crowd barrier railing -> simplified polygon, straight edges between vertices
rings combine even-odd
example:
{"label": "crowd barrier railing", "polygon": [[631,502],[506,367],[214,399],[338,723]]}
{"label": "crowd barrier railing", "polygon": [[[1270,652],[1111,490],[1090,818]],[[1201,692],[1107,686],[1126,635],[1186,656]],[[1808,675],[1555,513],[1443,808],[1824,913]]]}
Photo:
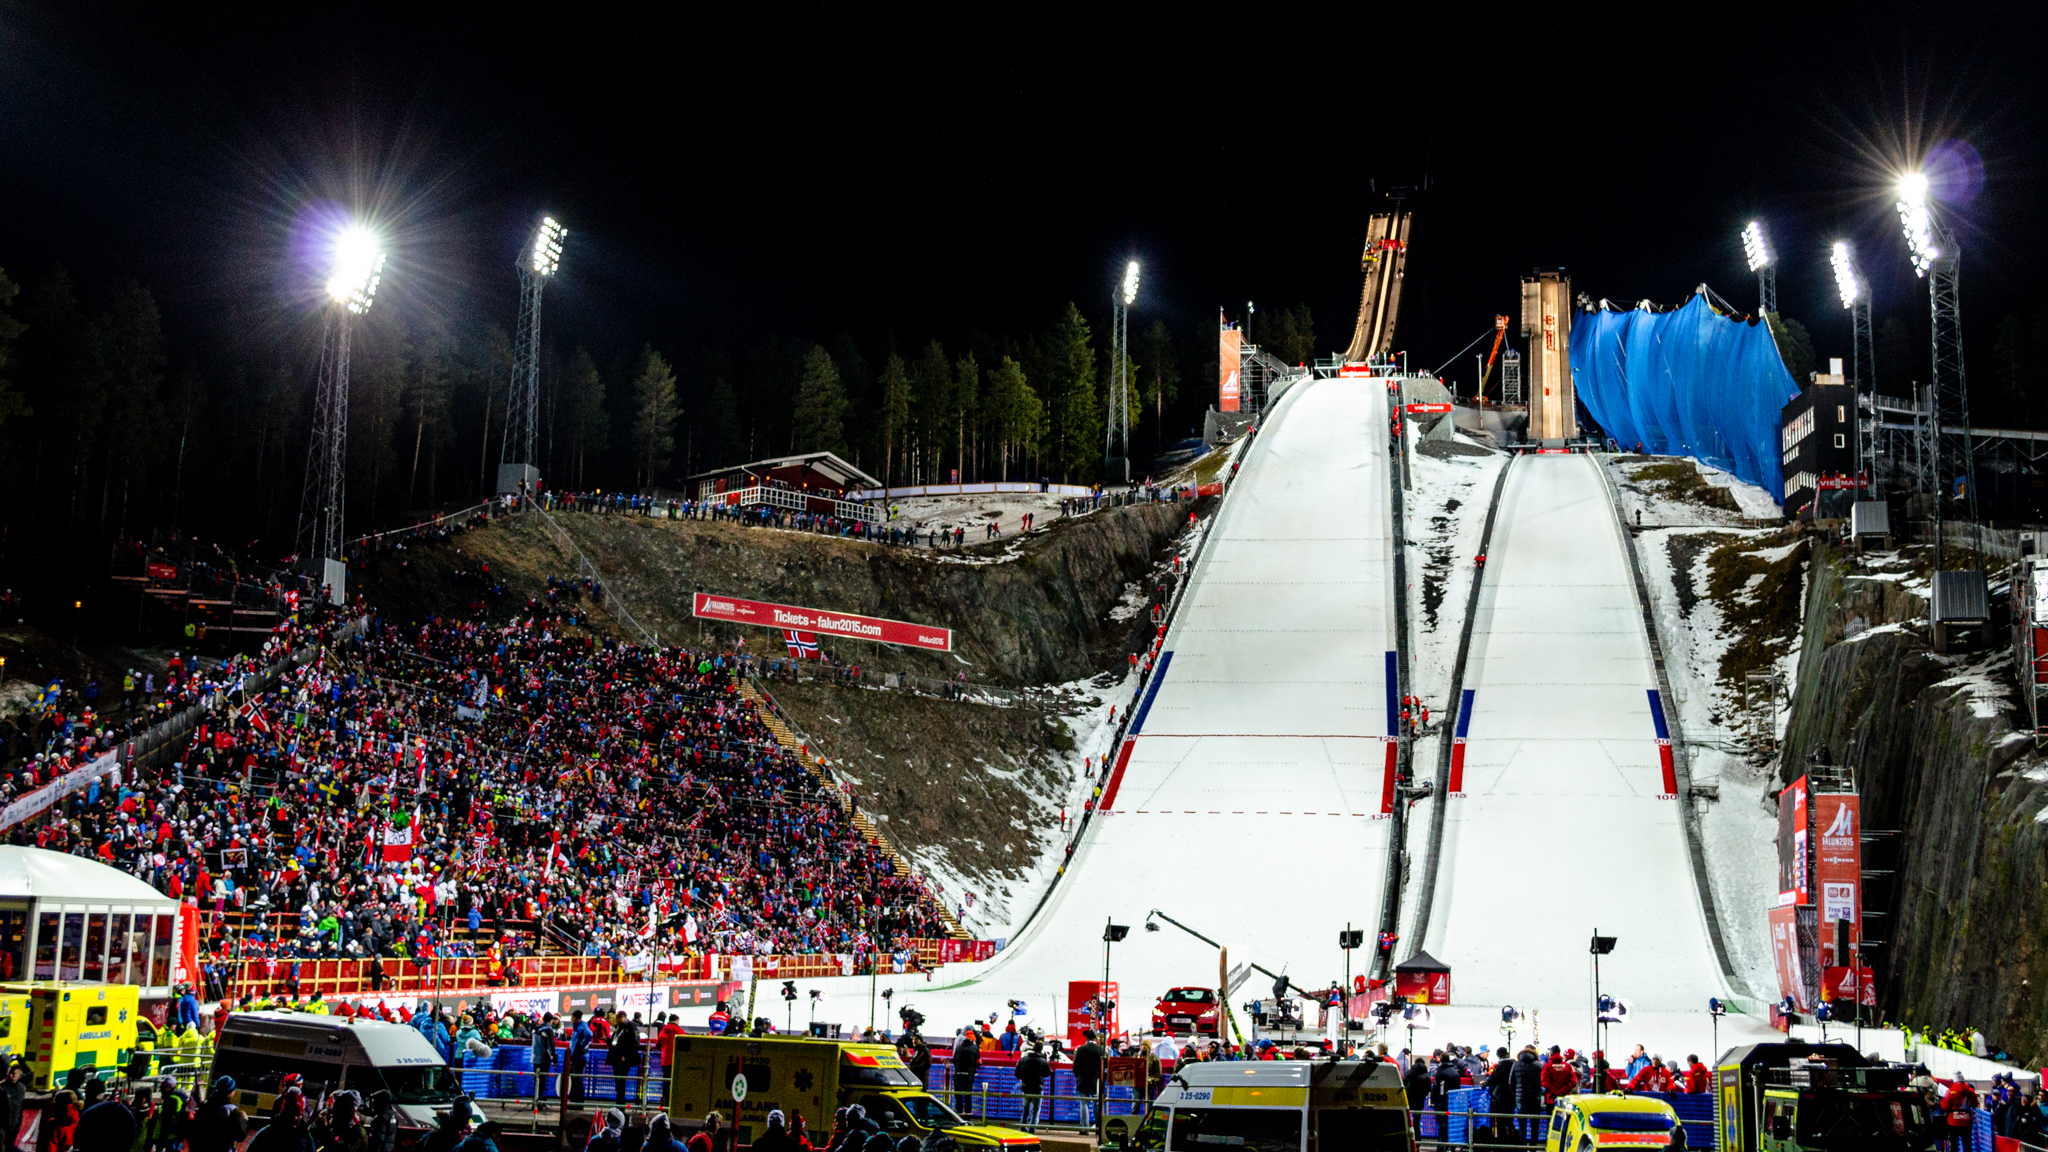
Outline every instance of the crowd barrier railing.
{"label": "crowd barrier railing", "polygon": [[[319,990],[324,998],[412,993],[435,994],[518,988],[532,989],[637,984],[650,979],[645,964],[630,968],[611,956],[520,956],[509,961],[517,981],[506,979],[498,966],[485,957],[447,957],[425,962],[403,957],[384,957],[381,980],[371,959],[248,958],[206,961],[202,965],[227,997],[237,999],[290,994],[294,983],[301,998]],[[653,977],[658,980],[814,979],[837,976],[898,975],[897,953],[818,953],[765,956],[693,955],[660,964]],[[993,948],[988,942],[920,938],[902,951],[901,974],[929,971],[942,964],[988,958]]]}

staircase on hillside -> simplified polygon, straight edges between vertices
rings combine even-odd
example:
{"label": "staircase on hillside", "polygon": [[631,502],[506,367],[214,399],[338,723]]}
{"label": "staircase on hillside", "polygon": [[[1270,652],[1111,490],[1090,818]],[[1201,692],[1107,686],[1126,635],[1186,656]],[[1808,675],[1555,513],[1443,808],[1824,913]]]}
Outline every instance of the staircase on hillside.
{"label": "staircase on hillside", "polygon": [[[792,753],[841,802],[855,828],[869,841],[886,853],[897,875],[906,878],[912,875],[912,867],[902,854],[896,850],[870,816],[859,809],[835,783],[823,766],[823,757],[810,752],[807,744],[789,724],[769,697],[759,691],[751,680],[743,680],[739,689],[741,697],[749,702],[765,725],[781,745]],[[937,909],[952,939],[971,940],[973,935],[962,927],[942,903]]]}

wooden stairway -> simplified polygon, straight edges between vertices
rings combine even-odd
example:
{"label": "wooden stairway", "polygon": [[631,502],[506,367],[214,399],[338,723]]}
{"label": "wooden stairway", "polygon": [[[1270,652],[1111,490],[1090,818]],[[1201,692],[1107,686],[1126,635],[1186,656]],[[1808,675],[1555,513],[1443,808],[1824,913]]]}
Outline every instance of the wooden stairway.
{"label": "wooden stairway", "polygon": [[[838,797],[850,820],[863,837],[884,851],[898,877],[909,878],[914,871],[906,858],[891,844],[872,818],[860,809],[837,786],[824,765],[824,758],[807,747],[768,699],[758,692],[751,681],[743,680],[739,688],[740,696],[748,702],[779,743],[793,754],[833,795]],[[973,939],[972,934],[963,928],[948,909],[934,901],[950,937],[959,940]]]}

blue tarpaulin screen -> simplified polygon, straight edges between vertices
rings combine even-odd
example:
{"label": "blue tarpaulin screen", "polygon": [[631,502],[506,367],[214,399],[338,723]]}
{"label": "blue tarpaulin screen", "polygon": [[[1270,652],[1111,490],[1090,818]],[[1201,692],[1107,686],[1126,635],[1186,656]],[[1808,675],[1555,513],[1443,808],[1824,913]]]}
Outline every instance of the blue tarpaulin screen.
{"label": "blue tarpaulin screen", "polygon": [[1569,351],[1577,397],[1604,431],[1626,449],[1640,444],[1649,454],[1693,456],[1762,488],[1782,503],[1783,491],[1779,430],[1782,407],[1799,393],[1767,326],[1722,316],[1698,293],[1686,305],[1671,312],[1601,310],[1574,318]]}

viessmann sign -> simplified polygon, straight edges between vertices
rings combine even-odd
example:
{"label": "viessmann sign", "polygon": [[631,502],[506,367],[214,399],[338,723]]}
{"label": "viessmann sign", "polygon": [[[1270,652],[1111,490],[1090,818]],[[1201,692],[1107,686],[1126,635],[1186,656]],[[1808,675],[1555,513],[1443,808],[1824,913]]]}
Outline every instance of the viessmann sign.
{"label": "viessmann sign", "polygon": [[769,603],[696,592],[693,601],[693,617],[812,632],[825,635],[878,642],[948,653],[952,650],[950,629],[818,609]]}

